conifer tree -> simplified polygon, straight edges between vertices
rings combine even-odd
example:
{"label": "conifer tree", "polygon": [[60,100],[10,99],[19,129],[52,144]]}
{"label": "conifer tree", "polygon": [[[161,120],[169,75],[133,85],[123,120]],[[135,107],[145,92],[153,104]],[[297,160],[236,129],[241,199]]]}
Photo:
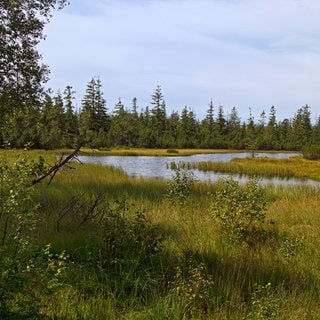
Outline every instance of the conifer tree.
{"label": "conifer tree", "polygon": [[64,125],[63,140],[63,146],[68,148],[72,148],[76,146],[78,134],[78,121],[76,113],[75,113],[73,104],[74,96],[75,92],[73,91],[72,86],[68,86],[65,88],[64,93],[64,102],[65,108],[64,119],[65,127]]}
{"label": "conifer tree", "polygon": [[85,95],[82,101],[82,107],[80,115],[80,119],[79,130],[80,134],[84,139],[85,143],[93,147],[99,147],[107,145],[107,131],[109,127],[109,118],[107,112],[106,102],[103,97],[102,86],[100,79],[92,78],[88,83]]}
{"label": "conifer tree", "polygon": [[153,108],[151,109],[151,113],[152,131],[154,140],[156,144],[155,146],[160,148],[163,142],[163,136],[165,132],[166,128],[166,106],[164,98],[162,92],[161,86],[157,86],[152,97],[151,105],[153,105]]}

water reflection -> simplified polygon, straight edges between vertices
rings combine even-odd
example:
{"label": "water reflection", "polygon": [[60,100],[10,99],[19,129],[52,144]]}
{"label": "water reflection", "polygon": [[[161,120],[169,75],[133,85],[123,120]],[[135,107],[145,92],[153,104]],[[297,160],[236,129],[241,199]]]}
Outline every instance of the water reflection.
{"label": "water reflection", "polygon": [[[243,158],[250,157],[251,153],[216,153],[214,154],[200,154],[189,156],[105,156],[79,156],[79,160],[84,163],[94,163],[119,167],[131,177],[158,178],[170,179],[175,174],[170,168],[170,162],[189,162],[212,161],[216,161],[227,162],[234,158]],[[272,179],[263,178],[260,180],[262,183],[279,184],[320,185],[320,183],[310,180],[270,178]],[[205,172],[197,170],[192,170],[194,174],[195,179],[203,181],[209,181],[213,182],[222,177],[228,177],[231,175],[209,172]],[[300,155],[296,153],[256,153],[255,157],[287,158]],[[247,176],[239,176],[233,175],[233,177],[241,182],[245,182],[249,179]]]}

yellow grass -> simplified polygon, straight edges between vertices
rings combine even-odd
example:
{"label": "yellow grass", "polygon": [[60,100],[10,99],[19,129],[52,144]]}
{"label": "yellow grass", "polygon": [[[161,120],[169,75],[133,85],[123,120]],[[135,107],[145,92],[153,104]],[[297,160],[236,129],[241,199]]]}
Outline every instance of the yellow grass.
{"label": "yellow grass", "polygon": [[81,152],[86,154],[98,156],[97,155],[105,156],[108,155],[125,155],[148,156],[173,156],[171,155],[185,156],[197,154],[202,154],[223,153],[238,152],[240,151],[232,150],[210,149],[160,149],[154,148],[156,149],[138,148],[115,148],[103,150],[86,148],[81,148]]}
{"label": "yellow grass", "polygon": [[264,157],[266,158],[261,158],[233,159],[232,162],[243,166],[260,168],[266,171],[275,169],[284,170],[288,172],[292,172],[293,176],[297,178],[308,178],[316,180],[320,180],[320,160],[308,160],[301,157],[293,157],[286,159],[276,159],[270,158]]}

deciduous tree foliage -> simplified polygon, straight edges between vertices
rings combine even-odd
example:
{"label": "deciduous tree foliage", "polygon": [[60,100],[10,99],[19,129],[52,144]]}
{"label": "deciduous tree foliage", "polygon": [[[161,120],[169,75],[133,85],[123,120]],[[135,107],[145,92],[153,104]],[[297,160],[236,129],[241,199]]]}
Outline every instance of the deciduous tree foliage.
{"label": "deciduous tree foliage", "polygon": [[38,104],[43,91],[43,85],[48,79],[48,75],[49,71],[47,66],[41,62],[41,56],[37,50],[36,46],[45,38],[43,31],[45,25],[49,22],[53,9],[63,8],[67,4],[67,0],[1,0],[0,3],[0,106],[0,130],[6,114],[10,113],[15,108]]}

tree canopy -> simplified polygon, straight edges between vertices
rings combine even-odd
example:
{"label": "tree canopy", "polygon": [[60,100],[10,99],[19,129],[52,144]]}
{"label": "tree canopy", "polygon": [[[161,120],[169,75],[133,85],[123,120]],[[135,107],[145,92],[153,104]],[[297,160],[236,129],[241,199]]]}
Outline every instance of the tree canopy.
{"label": "tree canopy", "polygon": [[49,21],[52,15],[52,10],[62,8],[67,4],[67,0],[1,0],[0,5],[0,106],[0,128],[6,114],[10,113],[14,107],[23,107],[29,105],[37,105],[43,93],[43,85],[48,79],[49,69],[41,60],[41,56],[36,48],[39,42],[45,38],[44,32],[44,27]]}

